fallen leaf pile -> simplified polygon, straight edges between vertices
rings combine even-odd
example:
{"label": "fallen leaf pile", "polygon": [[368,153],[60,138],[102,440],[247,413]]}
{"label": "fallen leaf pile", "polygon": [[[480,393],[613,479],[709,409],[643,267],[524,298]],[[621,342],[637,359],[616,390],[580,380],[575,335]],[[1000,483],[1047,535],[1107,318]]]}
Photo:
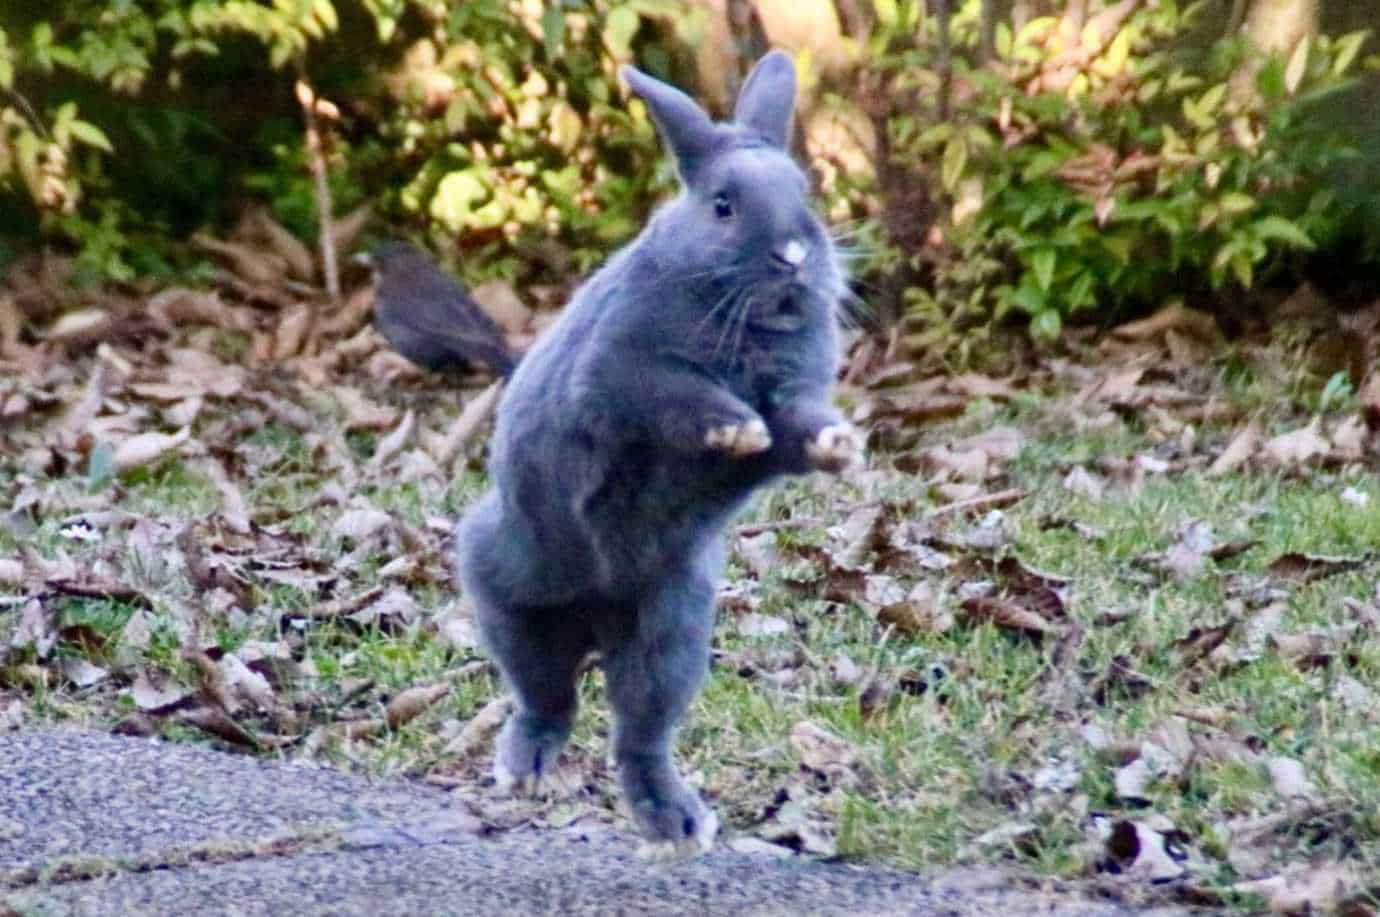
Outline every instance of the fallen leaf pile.
{"label": "fallen leaf pile", "polygon": [[[1371,906],[1375,883],[1361,858],[1380,848],[1374,815],[1339,789],[1375,760],[1380,548],[1346,543],[1341,519],[1358,520],[1375,498],[1380,456],[1380,308],[1304,337],[1304,363],[1340,334],[1365,371],[1333,404],[1268,407],[1227,390],[1215,355],[1228,345],[1214,320],[1177,303],[1093,341],[1085,331],[1003,375],[931,375],[890,336],[854,342],[839,395],[850,418],[869,433],[870,467],[835,478],[811,477],[768,492],[730,533],[710,695],[679,746],[690,777],[726,820],[725,842],[752,854],[834,856],[879,848],[901,860],[943,856],[1064,863],[1125,900],[1251,901],[1285,914]],[[19,266],[0,294],[0,730],[70,715],[133,735],[201,736],[236,748],[409,773],[467,794],[483,828],[615,819],[617,781],[605,757],[610,725],[602,703],[590,704],[543,800],[496,798],[487,775],[493,737],[511,710],[451,577],[449,536],[454,515],[479,489],[485,435],[501,389],[485,376],[456,381],[427,376],[387,349],[370,326],[367,284],[334,303],[322,293],[316,255],[257,210],[225,239],[196,239],[216,265],[207,288],[71,290],[72,264],[52,255]],[[498,281],[474,292],[520,350],[550,317]],[[1264,481],[1269,487],[1225,511],[1182,512],[1161,495],[1187,480],[1211,493]],[[1321,529],[1346,544],[1294,542],[1288,501],[1299,487],[1327,494]],[[1292,391],[1276,355],[1248,360],[1262,384]],[[945,826],[930,847],[904,824],[919,812]],[[1232,695],[1232,679],[1269,676],[1267,697]],[[599,687],[598,658],[590,659],[583,687]]]}

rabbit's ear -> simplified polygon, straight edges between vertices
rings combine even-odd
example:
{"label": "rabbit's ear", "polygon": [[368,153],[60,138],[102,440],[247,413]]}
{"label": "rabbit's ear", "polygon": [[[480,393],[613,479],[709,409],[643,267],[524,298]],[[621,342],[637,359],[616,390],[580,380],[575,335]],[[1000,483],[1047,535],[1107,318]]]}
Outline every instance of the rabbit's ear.
{"label": "rabbit's ear", "polygon": [[620,74],[634,92],[644,100],[663,137],[676,158],[680,176],[687,182],[712,149],[715,126],[702,108],[683,92],[626,64],[620,70]]}
{"label": "rabbit's ear", "polygon": [[740,92],[734,111],[734,121],[739,125],[758,132],[770,142],[783,149],[789,146],[796,89],[795,67],[789,55],[776,49],[761,58],[747,78]]}

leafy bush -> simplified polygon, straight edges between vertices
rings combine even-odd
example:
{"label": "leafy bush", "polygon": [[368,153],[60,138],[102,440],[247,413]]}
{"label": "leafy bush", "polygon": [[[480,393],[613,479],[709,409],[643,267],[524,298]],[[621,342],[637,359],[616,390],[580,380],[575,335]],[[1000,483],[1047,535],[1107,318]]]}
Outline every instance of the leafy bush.
{"label": "leafy bush", "polygon": [[525,0],[476,0],[454,5],[434,0],[363,0],[363,7],[327,0],[152,0],[144,3],[79,0],[54,9],[26,3],[0,16],[0,189],[29,220],[28,231],[73,240],[89,269],[121,280],[162,263],[167,238],[226,218],[245,192],[271,199],[280,219],[305,239],[315,237],[317,216],[306,141],[292,87],[300,79],[340,117],[322,120],[332,195],[338,211],[369,200],[395,225],[469,249],[478,270],[531,280],[548,268],[583,267],[634,228],[667,176],[659,173],[654,134],[643,112],[620,99],[615,67],[637,51],[645,61],[668,66],[674,45],[693,41],[698,20],[678,0],[571,0],[555,5]]}
{"label": "leafy bush", "polygon": [[1340,164],[1359,156],[1353,141],[1314,116],[1319,103],[1349,89],[1366,32],[1303,42],[1287,61],[1253,62],[1240,40],[1200,41],[1199,5],[1165,1],[1132,8],[1108,7],[1078,30],[1054,16],[1035,19],[1015,33],[1003,22],[996,31],[997,60],[982,68],[966,63],[978,41],[978,0],[968,0],[954,14],[952,114],[936,124],[933,100],[940,91],[932,20],[922,21],[913,4],[884,8],[876,57],[900,102],[889,121],[891,148],[898,162],[918,175],[936,177],[950,206],[941,227],[945,244],[929,285],[913,284],[905,295],[911,312],[945,327],[957,320],[1000,318],[1013,311],[1028,314],[1033,335],[1051,339],[1069,316],[1086,309],[1105,317],[1187,295],[1211,305],[1220,294],[1297,272],[1299,253],[1334,243],[1361,223],[1363,201],[1341,200],[1328,181]]}

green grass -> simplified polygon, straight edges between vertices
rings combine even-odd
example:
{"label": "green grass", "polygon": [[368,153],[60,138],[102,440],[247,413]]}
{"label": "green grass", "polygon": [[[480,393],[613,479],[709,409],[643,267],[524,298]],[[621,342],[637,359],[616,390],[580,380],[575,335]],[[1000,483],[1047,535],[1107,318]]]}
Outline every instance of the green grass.
{"label": "green grass", "polygon": [[[790,622],[786,634],[744,636],[732,611],[721,610],[715,646],[721,659],[681,732],[677,754],[721,814],[727,833],[790,834],[786,811],[795,806],[846,858],[920,868],[963,862],[1011,861],[1038,874],[1085,875],[1098,860],[1087,844],[1090,813],[1172,822],[1201,863],[1198,883],[1223,890],[1235,880],[1227,825],[1246,817],[1279,814],[1285,825],[1266,852],[1275,867],[1337,858],[1374,868],[1380,858],[1380,752],[1374,711],[1338,700],[1343,679],[1380,686],[1380,635],[1360,630],[1324,664],[1301,667],[1261,639],[1254,656],[1186,663],[1176,644],[1194,630],[1237,621],[1226,646],[1242,650],[1258,609],[1240,598],[1286,552],[1360,556],[1380,545],[1380,483],[1373,474],[1316,470],[1298,474],[1247,472],[1212,478],[1197,470],[1147,475],[1135,486],[1110,480],[1100,500],[1077,496],[1060,485],[1068,470],[1164,449],[1135,420],[1080,431],[1060,416],[1058,401],[1033,394],[1006,408],[985,403],[951,424],[925,431],[922,446],[1010,423],[1025,431],[1026,447],[987,490],[1018,486],[1029,495],[1003,511],[1010,540],[1002,551],[1037,569],[1068,578],[1067,615],[1084,633],[1064,668],[1050,675],[1060,635],[1038,640],[963,619],[956,575],[942,570],[898,578],[905,589],[924,579],[959,623],[942,633],[909,635],[878,623],[873,608],[825,601],[817,590],[787,583],[826,575],[812,558],[850,509],[871,501],[921,517],[936,501],[922,476],[889,471],[889,456],[874,457],[874,474],[843,482],[820,477],[791,481],[759,496],[748,520],[807,519],[777,533],[783,564],[757,584],[758,612]],[[330,532],[343,507],[319,498],[332,473],[313,438],[269,422],[233,445],[252,471],[238,481],[250,513],[284,535],[270,546],[319,579],[296,584],[267,581],[249,549],[216,554],[246,579],[250,605],[229,610],[192,586],[176,556],[150,563],[127,547],[122,527],[92,545],[65,539],[59,530],[66,513],[52,512],[23,534],[0,530],[0,555],[67,553],[82,570],[100,561],[142,589],[153,639],[140,651],[121,643],[134,603],[67,597],[53,604],[63,627],[83,626],[105,641],[97,649],[61,641],[49,665],[76,654],[113,670],[103,684],[79,691],[58,678],[34,690],[0,674],[0,700],[23,698],[30,722],[69,721],[105,728],[134,711],[127,687],[140,672],[193,686],[197,676],[184,655],[189,608],[204,621],[200,642],[228,654],[255,640],[290,644],[297,675],[273,688],[297,718],[285,724],[250,709],[238,716],[251,729],[301,738],[348,720],[381,717],[391,699],[407,687],[435,683],[480,654],[439,637],[430,618],[454,608],[442,538],[427,520],[458,513],[484,486],[473,466],[446,484],[367,479],[348,495],[385,511],[426,548],[421,580],[385,581],[384,567],[409,549],[392,534],[358,547]],[[478,672],[411,722],[364,739],[322,741],[317,754],[342,766],[386,775],[443,775],[483,796],[488,752],[461,761],[444,751],[452,736],[502,689],[492,672]],[[107,485],[111,504],[150,521],[158,544],[218,507],[216,486],[190,465],[173,460]],[[553,820],[587,812],[611,819],[616,794],[605,761],[609,721],[599,672],[581,682],[583,708],[563,766],[581,777],[574,798],[528,804]],[[1157,739],[1168,725],[1241,752],[1195,754],[1170,776],[1150,782],[1143,805],[1118,796],[1114,779],[1119,760],[1085,738],[1094,727],[1120,746]],[[1353,620],[1344,600],[1374,600],[1377,563],[1279,591],[1279,634],[1325,631]],[[302,612],[376,586],[405,589],[425,614],[399,631],[344,622],[292,624]],[[1172,546],[1185,525],[1208,523],[1218,540],[1255,544],[1180,581],[1146,569],[1141,559]],[[1329,813],[1292,822],[1262,763],[1275,754],[1299,760]],[[855,764],[822,774],[804,771],[789,736],[802,720],[828,729],[854,748]],[[55,505],[74,504],[90,490],[80,477],[43,483]],[[205,742],[206,735],[171,716],[155,724],[170,739]],[[379,437],[352,433],[341,446],[362,466]],[[1225,386],[1247,403],[1266,404],[1256,380],[1233,377]],[[1010,841],[977,844],[983,833],[1018,823],[1031,827]],[[840,681],[829,672],[836,656],[852,660],[861,677]],[[943,515],[930,524],[936,532],[961,533],[972,521]],[[1200,430],[1200,452],[1221,448],[1230,430]],[[1096,528],[1098,539],[1049,523],[1056,517]],[[753,578],[746,560],[731,558],[730,582]],[[1135,671],[1140,687],[1109,676],[1119,663]],[[1194,709],[1216,711],[1215,726],[1182,718]],[[1370,497],[1363,507],[1339,499],[1347,485]],[[0,610],[0,640],[8,641],[14,615]],[[10,654],[10,668],[35,662],[33,655]]]}

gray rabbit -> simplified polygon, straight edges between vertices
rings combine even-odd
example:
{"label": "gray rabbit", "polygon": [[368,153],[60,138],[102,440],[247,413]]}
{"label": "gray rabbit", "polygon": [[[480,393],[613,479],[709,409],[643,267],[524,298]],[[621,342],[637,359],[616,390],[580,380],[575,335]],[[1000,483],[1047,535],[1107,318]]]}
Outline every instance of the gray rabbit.
{"label": "gray rabbit", "polygon": [[774,51],[759,61],[742,88],[731,123],[715,123],[684,93],[628,66],[620,74],[646,104],[677,164],[683,192],[656,212],[643,232],[582,285],[557,323],[521,362],[499,406],[490,462],[491,489],[470,508],[457,527],[459,580],[473,603],[482,636],[516,698],[516,710],[498,737],[495,772],[499,784],[532,791],[555,763],[576,716],[576,671],[590,650],[599,651],[615,721],[612,743],[624,796],[654,856],[686,855],[710,848],[718,820],[679,776],[670,756],[675,726],[697,694],[708,668],[716,583],[723,563],[723,529],[756,488],[781,475],[843,470],[862,461],[863,440],[828,403],[838,363],[837,314],[846,283],[830,235],[809,207],[807,179],[788,154],[796,84],[791,58]]}

